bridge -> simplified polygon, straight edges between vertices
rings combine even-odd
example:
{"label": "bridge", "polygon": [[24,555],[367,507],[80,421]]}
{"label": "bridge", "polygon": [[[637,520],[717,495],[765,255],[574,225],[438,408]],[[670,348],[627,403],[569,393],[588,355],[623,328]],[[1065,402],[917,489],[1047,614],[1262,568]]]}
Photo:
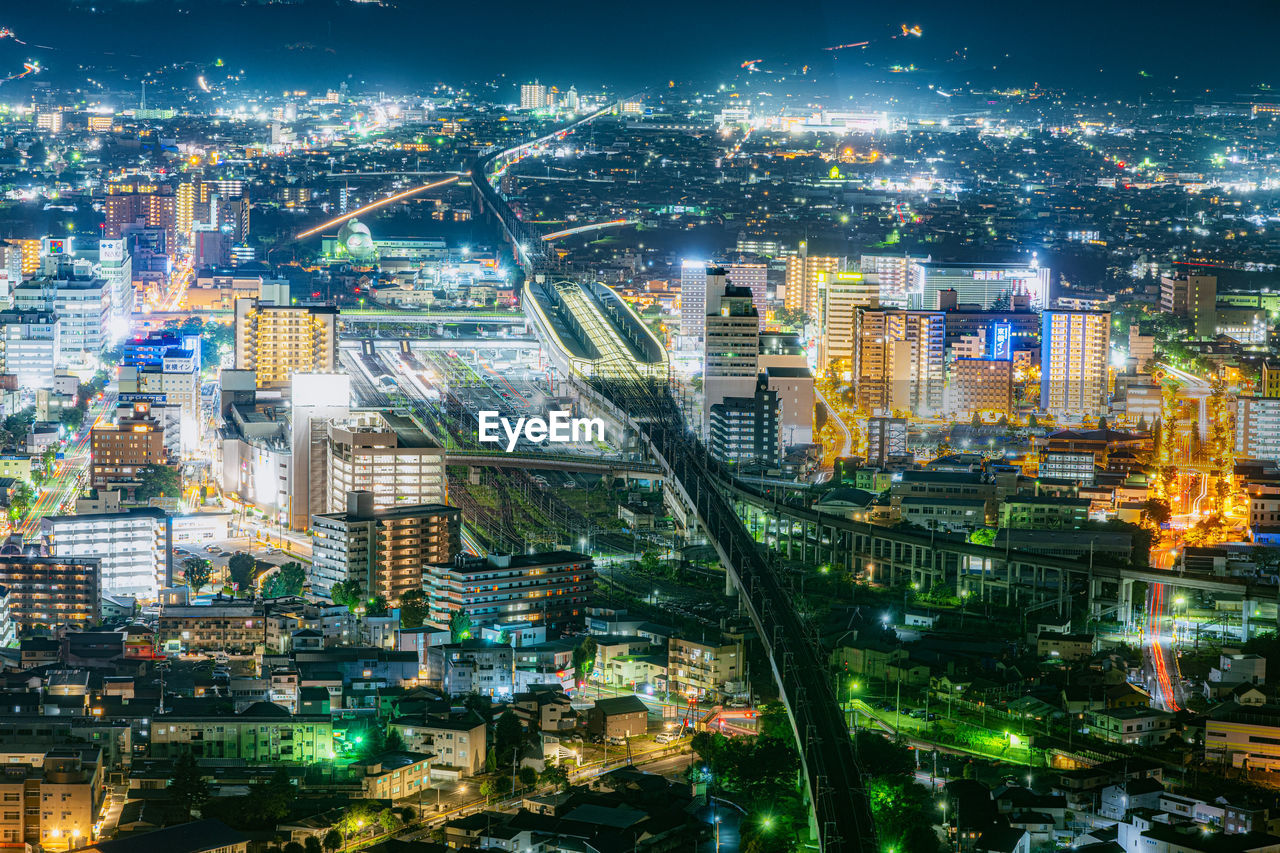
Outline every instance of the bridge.
{"label": "bridge", "polygon": [[513,467],[525,469],[554,470],[576,473],[590,473],[608,475],[624,479],[659,480],[663,479],[661,469],[655,464],[623,459],[612,459],[607,456],[529,453],[509,453],[499,450],[490,451],[467,449],[446,452],[446,464],[480,467]]}
{"label": "bridge", "polygon": [[[684,427],[683,417],[670,394],[665,376],[645,379],[633,372],[632,379],[619,375],[604,378],[568,373],[571,383],[586,397],[633,430],[683,503],[690,509],[714,546],[727,573],[740,591],[742,604],[761,640],[795,736],[807,790],[813,828],[823,853],[880,853],[870,804],[843,712],[839,708],[818,638],[798,616],[779,575],[743,525],[720,485],[730,480],[697,439]],[[545,244],[529,225],[520,221],[490,182],[490,165],[501,159],[504,168],[547,140],[557,139],[605,113],[606,109],[553,133],[504,152],[485,154],[472,165],[472,184],[480,206],[496,219],[529,278],[542,285],[550,283],[548,258],[539,249]]]}
{"label": "bridge", "polygon": [[355,310],[341,310],[338,320],[344,325],[385,324],[428,325],[470,325],[525,326],[528,320],[522,312],[410,311],[387,309],[359,309]]}

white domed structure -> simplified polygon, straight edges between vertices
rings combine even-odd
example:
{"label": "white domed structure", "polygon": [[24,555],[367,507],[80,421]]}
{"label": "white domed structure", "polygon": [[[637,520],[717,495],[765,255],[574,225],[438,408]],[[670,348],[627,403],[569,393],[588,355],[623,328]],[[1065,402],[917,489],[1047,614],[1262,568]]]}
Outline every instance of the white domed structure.
{"label": "white domed structure", "polygon": [[352,218],[345,223],[339,231],[337,237],[339,243],[347,254],[354,259],[365,260],[373,257],[376,251],[371,234],[368,228],[356,218]]}

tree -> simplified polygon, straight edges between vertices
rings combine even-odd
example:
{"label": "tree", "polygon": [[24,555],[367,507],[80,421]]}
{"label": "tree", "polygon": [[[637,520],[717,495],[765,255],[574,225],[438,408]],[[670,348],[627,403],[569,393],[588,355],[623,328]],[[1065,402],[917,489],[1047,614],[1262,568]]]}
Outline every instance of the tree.
{"label": "tree", "polygon": [[343,843],[342,833],[337,828],[331,828],[325,834],[322,841],[323,848],[328,851],[337,851],[342,847]]}
{"label": "tree", "polygon": [[449,626],[452,642],[457,643],[462,641],[471,637],[472,627],[472,622],[470,616],[463,610],[460,609],[452,612],[449,621]]}
{"label": "tree", "polygon": [[304,845],[304,849],[305,853],[322,853],[322,843],[320,839],[314,835],[310,835],[305,838]]}
{"label": "tree", "polygon": [[363,601],[363,590],[358,581],[350,579],[335,584],[331,587],[330,596],[335,605],[342,606],[346,605],[351,612]]}
{"label": "tree", "polygon": [[290,562],[282,564],[263,586],[263,596],[272,598],[301,595],[306,579],[306,571],[299,562]]}
{"label": "tree", "polygon": [[139,484],[135,490],[134,497],[137,502],[146,502],[153,498],[164,497],[176,498],[181,496],[181,477],[177,469],[167,465],[152,464],[144,467],[138,472],[138,478]]}
{"label": "tree", "polygon": [[1167,502],[1154,498],[1143,501],[1142,508],[1143,517],[1157,527],[1160,527],[1169,522],[1171,518],[1171,511]]}
{"label": "tree", "polygon": [[14,488],[9,500],[8,514],[11,521],[18,522],[24,518],[35,498],[34,489],[25,481],[18,481]]}
{"label": "tree", "polygon": [[993,545],[996,537],[996,530],[991,528],[979,528],[972,531],[969,535],[969,540],[971,543],[989,546]]}
{"label": "tree", "polygon": [[388,833],[393,831],[399,827],[401,823],[400,819],[392,809],[388,808],[379,812],[377,816],[377,821],[382,830]]}
{"label": "tree", "polygon": [[480,717],[485,722],[486,726],[490,723],[492,715],[492,701],[490,697],[476,691],[472,691],[464,696],[463,703],[464,708]]}
{"label": "tree", "polygon": [[365,608],[367,616],[387,616],[390,610],[387,598],[379,593],[368,600]]}
{"label": "tree", "polygon": [[568,774],[564,767],[560,765],[548,765],[542,772],[540,780],[543,784],[552,788],[552,790],[557,792],[568,786],[569,782]]}
{"label": "tree", "polygon": [[489,777],[480,783],[479,793],[485,798],[486,802],[490,802],[493,798],[497,790],[493,780]]}
{"label": "tree", "polygon": [[518,777],[521,785],[527,788],[532,788],[538,783],[538,773],[534,768],[526,765],[521,767],[518,772]]}
{"label": "tree", "polygon": [[1037,418],[1034,412],[1028,416],[1028,420],[1027,425],[1029,429],[1034,429],[1039,428],[1039,423]]}
{"label": "tree", "polygon": [[587,681],[590,674],[594,668],[594,663],[597,652],[597,644],[593,636],[587,636],[579,646],[573,652],[572,660],[577,681],[581,683]]}
{"label": "tree", "polygon": [[228,559],[228,572],[231,580],[240,593],[246,593],[250,588],[254,570],[257,562],[253,556],[244,552],[237,552]]}
{"label": "tree", "polygon": [[513,752],[519,749],[524,740],[524,731],[523,724],[511,709],[506,709],[498,719],[494,728],[494,748],[500,765],[505,764],[510,758]]}
{"label": "tree", "polygon": [[401,595],[399,607],[400,611],[400,624],[402,629],[410,630],[421,627],[425,623],[428,613],[428,604],[424,591],[419,589],[410,589]]}
{"label": "tree", "polygon": [[1098,430],[1105,431],[1109,429],[1108,422],[1105,415],[1099,417],[1098,422]]}
{"label": "tree", "polygon": [[179,810],[183,820],[190,820],[193,811],[198,810],[209,798],[208,788],[191,752],[186,750],[179,757],[175,763],[173,774],[170,780],[169,788],[173,803]]}
{"label": "tree", "polygon": [[282,853],[305,853],[305,849],[302,844],[296,841],[288,841],[282,849]]}
{"label": "tree", "polygon": [[62,409],[60,417],[60,422],[69,430],[74,432],[79,430],[83,423],[85,410],[77,406]]}
{"label": "tree", "polygon": [[184,580],[194,596],[199,594],[199,590],[210,583],[212,571],[208,560],[196,556],[192,556],[185,559],[182,564]]}

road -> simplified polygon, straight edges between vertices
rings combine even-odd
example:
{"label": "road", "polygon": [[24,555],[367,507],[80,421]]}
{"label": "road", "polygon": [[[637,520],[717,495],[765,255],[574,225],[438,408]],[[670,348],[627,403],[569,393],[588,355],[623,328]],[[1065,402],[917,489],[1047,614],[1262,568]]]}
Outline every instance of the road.
{"label": "road", "polygon": [[108,391],[91,404],[86,414],[82,428],[63,449],[64,458],[56,463],[54,473],[39,489],[39,497],[29,509],[19,526],[20,532],[26,537],[33,536],[38,533],[41,519],[46,516],[70,513],[74,510],[74,502],[87,482],[90,459],[91,428],[111,418],[116,402],[116,392]]}
{"label": "road", "polygon": [[832,421],[840,432],[842,437],[842,447],[837,457],[847,457],[852,455],[853,437],[851,430],[842,418],[839,412],[829,401],[815,383],[814,391],[815,397],[826,409]]}

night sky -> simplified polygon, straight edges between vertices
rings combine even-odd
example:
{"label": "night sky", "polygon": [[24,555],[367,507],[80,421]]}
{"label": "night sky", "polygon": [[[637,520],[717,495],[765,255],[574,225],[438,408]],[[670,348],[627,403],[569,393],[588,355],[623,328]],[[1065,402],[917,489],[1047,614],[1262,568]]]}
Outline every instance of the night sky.
{"label": "night sky", "polygon": [[[931,1],[899,3],[688,0],[449,3],[432,0],[398,0],[397,9],[322,0],[268,6],[201,0],[84,0],[4,0],[0,5],[0,26],[11,27],[26,46],[0,41],[0,60],[9,65],[36,57],[48,70],[48,79],[61,85],[87,73],[112,83],[171,62],[205,65],[220,57],[262,86],[333,86],[347,78],[353,85],[406,88],[437,80],[453,82],[507,76],[511,83],[534,77],[563,86],[648,86],[675,80],[730,81],[743,60],[762,59],[772,72],[808,65],[821,79],[882,78],[891,65],[915,65],[915,80],[945,84],[1066,86],[1088,94],[1217,90],[1225,95],[1280,81],[1273,45],[1280,26],[1280,2],[1257,0],[1229,4],[1078,2],[1067,3]],[[892,38],[902,23],[923,28],[921,38]],[[869,40],[869,46],[832,53],[823,47]]]}

